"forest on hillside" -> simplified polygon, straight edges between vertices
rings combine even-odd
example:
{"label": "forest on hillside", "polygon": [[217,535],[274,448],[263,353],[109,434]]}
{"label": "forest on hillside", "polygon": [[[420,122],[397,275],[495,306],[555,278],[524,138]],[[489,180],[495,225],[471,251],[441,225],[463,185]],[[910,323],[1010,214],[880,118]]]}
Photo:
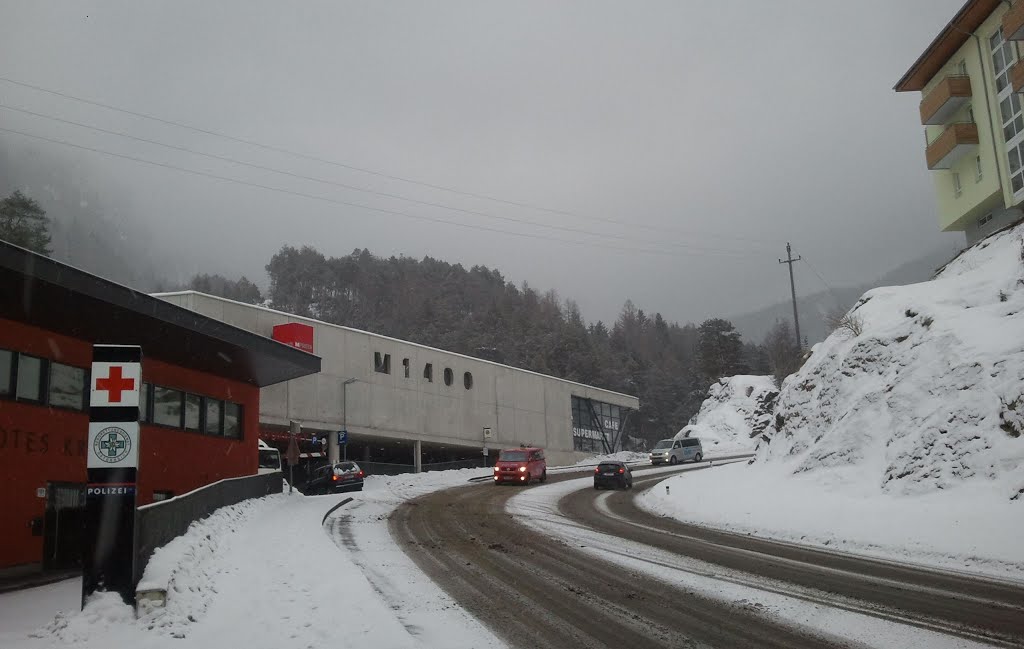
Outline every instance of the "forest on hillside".
{"label": "forest on hillside", "polygon": [[787,375],[797,367],[800,358],[787,322],[780,322],[761,344],[744,343],[730,322],[715,317],[700,324],[667,322],[659,312],[650,313],[626,300],[616,322],[587,322],[574,300],[507,281],[499,271],[482,266],[465,267],[429,257],[376,257],[366,248],[341,257],[327,257],[312,247],[282,247],[266,266],[270,281],[269,293],[264,297],[244,278],[235,282],[219,276],[195,276],[190,287],[249,302],[266,301],[272,308],[465,354],[638,396],[641,410],[628,420],[627,434],[653,441],[679,431],[698,410],[710,385],[722,377],[743,373]]}

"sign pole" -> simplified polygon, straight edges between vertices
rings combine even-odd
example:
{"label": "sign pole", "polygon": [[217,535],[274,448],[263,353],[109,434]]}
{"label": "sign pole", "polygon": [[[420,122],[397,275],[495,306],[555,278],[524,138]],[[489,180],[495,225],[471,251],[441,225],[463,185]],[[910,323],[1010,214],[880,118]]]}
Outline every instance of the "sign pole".
{"label": "sign pole", "polygon": [[299,434],[301,434],[301,424],[295,420],[290,423],[290,436],[289,445],[285,456],[289,466],[289,493],[293,493],[294,477],[294,466],[299,462],[299,451],[297,441]]}
{"label": "sign pole", "polygon": [[140,441],[139,418],[142,352],[140,346],[118,345],[93,345],[89,409],[90,416],[87,455],[87,480],[83,553],[82,608],[90,595],[97,591],[117,592],[126,603],[134,604],[136,547],[135,530],[136,498]]}

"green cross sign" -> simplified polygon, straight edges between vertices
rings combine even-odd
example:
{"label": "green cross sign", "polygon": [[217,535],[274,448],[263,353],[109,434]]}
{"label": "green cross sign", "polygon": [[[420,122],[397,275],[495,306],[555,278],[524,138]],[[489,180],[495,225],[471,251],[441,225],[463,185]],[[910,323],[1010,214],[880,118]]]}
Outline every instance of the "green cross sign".
{"label": "green cross sign", "polygon": [[107,435],[107,439],[100,442],[100,448],[106,452],[108,457],[116,457],[125,447],[125,441],[119,438],[119,436],[115,433],[111,433]]}

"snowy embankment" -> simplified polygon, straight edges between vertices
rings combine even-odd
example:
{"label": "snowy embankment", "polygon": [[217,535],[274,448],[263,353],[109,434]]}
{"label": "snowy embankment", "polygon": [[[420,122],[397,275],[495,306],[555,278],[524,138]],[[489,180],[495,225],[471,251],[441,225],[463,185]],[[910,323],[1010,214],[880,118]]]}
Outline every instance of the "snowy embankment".
{"label": "snowy embankment", "polygon": [[700,438],[706,456],[710,452],[720,453],[749,451],[755,447],[759,435],[771,421],[771,410],[778,393],[771,376],[738,375],[724,378],[710,387],[708,394],[699,411],[682,430],[676,434],[675,439],[690,437]]}
{"label": "snowy embankment", "polygon": [[[84,647],[182,647],[239,647],[277,649],[293,647],[502,647],[500,642],[460,609],[404,556],[387,534],[387,514],[405,500],[434,490],[465,484],[469,477],[488,474],[480,469],[390,477],[369,477],[363,492],[313,497],[285,493],[252,500],[220,509],[155,554],[143,580],[150,585],[169,584],[167,607],[149,611],[139,618],[113,594],[96,595],[80,613],[77,609],[80,580],[71,580],[53,586],[0,595],[0,610],[31,610],[49,620],[42,628],[21,626],[0,628],[0,645],[7,649],[29,649],[72,645]],[[348,509],[359,520],[358,531],[340,543],[335,525],[320,525],[325,512],[348,495],[355,499],[335,512],[343,516]]]}
{"label": "snowy embankment", "polygon": [[753,464],[673,478],[672,500],[656,489],[641,499],[648,509],[690,521],[910,561],[1013,578],[1024,578],[1020,539],[1024,537],[1024,315],[1024,227],[1020,226],[992,237],[959,256],[932,281],[904,287],[877,288],[865,294],[848,316],[848,323],[815,348],[802,369],[785,380],[776,405],[774,421],[762,434]]}

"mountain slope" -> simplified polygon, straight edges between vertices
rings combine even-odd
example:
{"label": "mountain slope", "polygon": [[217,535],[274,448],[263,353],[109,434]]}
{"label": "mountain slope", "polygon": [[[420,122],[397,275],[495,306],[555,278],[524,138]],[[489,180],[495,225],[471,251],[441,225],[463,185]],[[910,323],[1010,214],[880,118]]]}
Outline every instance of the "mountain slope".
{"label": "mountain slope", "polygon": [[771,422],[771,409],[778,394],[771,376],[738,375],[721,379],[709,389],[708,396],[699,411],[677,435],[676,439],[687,437],[697,437],[701,440],[706,452],[713,449],[718,450],[748,449],[753,447],[757,440],[756,435]]}
{"label": "mountain slope", "polygon": [[784,465],[791,474],[813,474],[833,485],[896,495],[919,494],[956,488],[968,483],[998,497],[1024,501],[1024,255],[1024,225],[991,237],[950,263],[933,281],[902,287],[877,288],[866,293],[850,313],[862,326],[859,333],[839,329],[818,346],[800,371],[786,379],[778,399],[774,428],[766,432],[758,449],[758,462]]}

